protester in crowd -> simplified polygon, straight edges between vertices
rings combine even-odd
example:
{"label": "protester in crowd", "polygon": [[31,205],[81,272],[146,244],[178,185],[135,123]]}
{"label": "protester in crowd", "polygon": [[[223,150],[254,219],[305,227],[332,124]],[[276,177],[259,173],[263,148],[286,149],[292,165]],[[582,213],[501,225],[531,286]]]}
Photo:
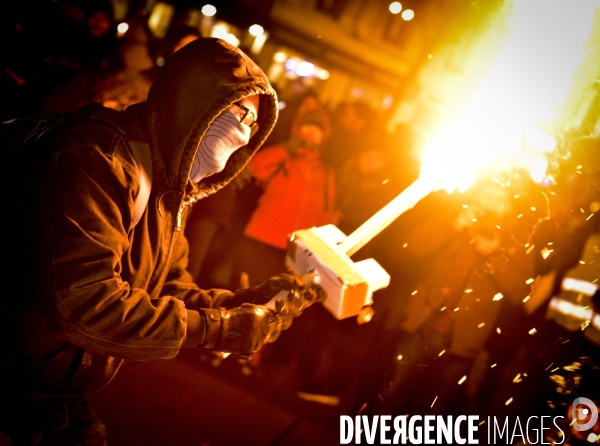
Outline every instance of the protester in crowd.
{"label": "protester in crowd", "polygon": [[83,107],[96,103],[117,110],[123,110],[128,106],[145,100],[154,77],[150,75],[155,65],[150,49],[152,37],[145,21],[141,19],[130,19],[128,23],[129,28],[118,42],[118,56],[105,59],[98,64],[82,70],[75,75],[72,80],[56,89],[46,100],[42,106],[40,112],[55,112],[76,111]]}
{"label": "protester in crowd", "polygon": [[375,113],[371,107],[365,101],[353,101],[355,102],[340,103],[332,113],[331,136],[328,143],[328,149],[324,157],[325,162],[332,165],[337,170],[341,169],[347,160],[355,156],[366,141],[370,134],[374,132],[375,120],[374,121]]}
{"label": "protester in crowd", "polygon": [[297,133],[300,121],[305,114],[310,111],[318,111],[322,113],[327,121],[327,132],[325,139],[329,139],[331,126],[329,115],[320,101],[316,92],[311,89],[307,89],[300,92],[288,92],[284,90],[279,96],[280,102],[282,105],[277,125],[265,143],[265,147],[283,143],[290,138],[292,134]]}
{"label": "protester in crowd", "polygon": [[[230,187],[224,189],[218,200],[205,200],[193,208],[186,227],[187,235],[190,240],[190,270],[201,283],[208,287],[223,286],[240,283],[241,263],[237,254],[238,249],[223,249],[227,247],[238,247],[243,250],[245,228],[256,209],[259,199],[265,191],[265,184],[263,179],[251,176],[249,170],[236,178]],[[309,111],[322,113],[325,133],[322,139],[327,140],[329,132],[329,118],[324,108],[313,91],[309,90],[285,99],[285,107],[281,113],[276,127],[265,142],[265,147],[284,144],[293,134],[297,134],[300,121]],[[273,270],[283,267],[279,263]],[[231,211],[235,209],[235,214]]]}
{"label": "protester in crowd", "polygon": [[157,66],[161,68],[174,53],[193,41],[201,37],[199,29],[197,28],[185,25],[172,25],[168,30],[166,36],[157,42],[153,51]]}
{"label": "protester in crowd", "polygon": [[409,236],[408,248],[432,258],[415,290],[408,296],[404,319],[397,321],[401,329],[393,360],[393,366],[381,392],[383,410],[374,399],[372,410],[400,414],[410,413],[421,414],[432,413],[449,415],[467,413],[469,408],[463,383],[491,333],[503,298],[519,303],[530,293],[527,281],[533,274],[533,264],[522,245],[512,238],[510,233],[499,230],[511,214],[510,200],[505,191],[495,185],[480,193],[454,220],[453,228],[445,228],[436,220],[419,224]]}
{"label": "protester in crowd", "polygon": [[[312,110],[303,115],[297,129],[285,143],[262,149],[253,159],[250,167],[252,176],[262,183],[264,191],[244,231],[243,247],[240,251],[238,271],[247,273],[251,283],[259,283],[284,267],[285,256],[288,237],[293,231],[335,222],[335,179],[333,170],[321,161],[321,154],[326,143],[325,138],[328,132],[328,119],[322,111]],[[260,264],[255,260],[257,255],[261,260]]]}
{"label": "protester in crowd", "polygon": [[29,8],[12,15],[11,31],[2,47],[1,61],[3,65],[1,86],[3,99],[0,112],[0,117],[7,119],[35,114],[49,95],[60,86],[68,82],[81,70],[97,66],[112,55],[116,54],[117,43],[112,3],[108,0],[48,2],[35,8]]}
{"label": "protester in crowd", "polygon": [[[78,113],[41,137],[32,148],[14,153],[11,165],[2,164],[2,178],[6,188],[19,184],[24,192],[12,194],[5,204],[20,218],[10,221],[2,250],[15,256],[2,271],[5,289],[1,310],[0,429],[17,444],[106,444],[105,429],[86,402],[85,393],[109,382],[124,359],[141,360],[173,357],[184,347],[200,347],[247,356],[258,350],[264,342],[273,342],[295,313],[274,312],[261,305],[282,289],[294,289],[302,284],[290,276],[281,276],[236,294],[223,290],[201,291],[186,270],[188,246],[182,231],[187,211],[194,202],[219,190],[234,178],[262,144],[277,119],[277,98],[264,73],[241,51],[219,39],[206,38],[191,43],[171,58],[151,89],[147,101],[120,112],[104,109],[101,115]],[[228,310],[221,306],[226,299],[238,305]]]}
{"label": "protester in crowd", "polygon": [[600,237],[597,212],[600,207],[599,173],[596,152],[598,141],[592,137],[569,143],[569,159],[562,161],[555,183],[547,192],[547,216],[539,221],[528,241],[528,249],[535,265],[532,290],[520,312],[512,311],[502,316],[500,328],[510,336],[507,341],[519,348],[507,349],[500,339],[496,339],[488,346],[491,363],[497,363],[493,373],[489,371],[478,395],[481,402],[491,404],[490,411],[500,413],[506,400],[510,397],[512,382],[502,382],[500,374],[509,366],[528,376],[519,399],[509,408],[510,414],[547,411],[545,401],[550,399],[548,386],[549,364],[570,363],[584,356],[597,356],[600,348],[600,326],[594,322],[599,311],[594,302],[597,287]]}

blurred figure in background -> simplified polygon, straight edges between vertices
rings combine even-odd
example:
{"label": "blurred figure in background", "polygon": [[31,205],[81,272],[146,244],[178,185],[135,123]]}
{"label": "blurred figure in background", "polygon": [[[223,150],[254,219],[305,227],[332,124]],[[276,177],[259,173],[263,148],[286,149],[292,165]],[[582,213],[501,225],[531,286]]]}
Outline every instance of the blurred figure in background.
{"label": "blurred figure in background", "polygon": [[375,112],[365,101],[357,101],[355,102],[345,103],[339,104],[332,113],[332,117],[331,136],[328,144],[328,148],[327,152],[324,156],[324,161],[331,165],[337,170],[341,169],[347,160],[355,156],[373,131]]}
{"label": "blurred figure in background", "polygon": [[116,32],[112,4],[109,0],[99,0],[79,1],[68,1],[43,3],[34,8],[24,8],[11,14],[12,23],[6,31],[0,59],[3,65],[0,84],[3,99],[0,112],[0,118],[13,118],[35,114],[52,91],[68,82],[81,70],[98,65],[117,51]]}
{"label": "blurred figure in background", "polygon": [[[335,179],[333,169],[322,162],[321,155],[326,143],[326,136],[329,131],[327,115],[319,110],[311,110],[300,116],[298,127],[284,143],[264,148],[253,159],[250,165],[250,171],[253,177],[258,180],[264,189],[257,206],[244,230],[244,234],[236,254],[233,279],[235,286],[239,286],[238,278],[243,275],[249,279],[249,285],[261,282],[263,277],[269,278],[285,269],[285,259],[288,235],[297,230],[336,222],[335,205]],[[299,321],[298,327],[290,328],[266,356],[281,363],[289,363],[297,353],[306,335],[308,325],[312,322],[311,313],[316,308],[310,307]]]}
{"label": "blurred figure in background", "polygon": [[[520,398],[508,407],[510,414],[533,413],[545,413],[549,409],[545,402],[552,399],[553,389],[547,384],[548,378],[556,367],[549,364],[569,364],[584,356],[597,356],[600,352],[600,310],[598,303],[597,280],[600,276],[600,228],[598,218],[600,207],[600,173],[597,154],[598,140],[587,138],[569,144],[569,158],[561,162],[555,184],[546,192],[548,215],[537,224],[528,242],[528,250],[535,266],[531,293],[524,305],[525,316],[513,315],[504,321],[504,325],[512,327],[520,326],[520,336],[511,336],[510,343],[521,347],[517,349],[507,349],[502,345],[491,346],[490,352],[499,358],[498,365],[527,374],[526,385],[520,391]],[[501,381],[499,376],[495,381],[486,380],[479,399],[493,402],[490,412],[501,413],[514,385],[511,381],[514,375]],[[529,332],[533,327],[536,331],[532,337]],[[490,397],[495,394],[495,401]]]}
{"label": "blurred figure in background", "polygon": [[329,141],[331,130],[330,116],[318,98],[317,94],[313,90],[309,89],[302,92],[278,96],[282,107],[277,125],[267,140],[265,147],[267,147],[285,142],[292,134],[297,133],[300,122],[304,115],[310,111],[319,111],[324,115],[326,122],[326,130],[325,139]]}
{"label": "blurred figure in background", "polygon": [[381,392],[382,403],[375,400],[371,409],[376,413],[410,414],[446,414],[450,415],[468,413],[469,406],[463,377],[468,376],[475,360],[482,351],[494,325],[503,297],[519,304],[530,290],[526,281],[533,275],[533,264],[522,245],[512,237],[510,232],[499,230],[512,214],[510,201],[506,192],[497,185],[490,185],[485,191],[479,190],[474,201],[455,216],[452,227],[448,228],[435,219],[418,225],[409,236],[408,249],[416,250],[421,256],[430,256],[430,264],[425,270],[417,287],[408,298],[403,319],[397,321],[400,331],[390,373]]}
{"label": "blurred figure in background", "polygon": [[[287,242],[287,236],[295,230],[335,223],[335,179],[333,170],[322,162],[321,154],[326,142],[325,138],[328,133],[328,117],[321,111],[314,110],[306,113],[301,118],[297,129],[285,143],[264,148],[253,159],[250,167],[252,176],[261,182],[264,192],[244,231],[245,236],[238,257],[240,262],[237,271],[247,273],[251,283],[261,282],[263,276],[267,278],[281,271],[284,265]],[[262,262],[255,262],[258,257]]]}
{"label": "blurred figure in background", "polygon": [[106,59],[100,64],[80,72],[69,82],[54,91],[42,106],[41,112],[61,111],[75,111],[85,106],[97,104],[117,110],[123,110],[130,105],[144,101],[152,84],[156,78],[161,67],[173,53],[192,41],[198,39],[200,35],[197,29],[186,27],[172,27],[165,38],[157,42],[148,28],[146,17],[128,19],[128,29],[118,42],[118,53],[116,57]]}
{"label": "blurred figure in background", "polygon": [[119,40],[117,54],[113,57],[103,60],[100,64],[88,68],[77,73],[72,80],[56,89],[46,100],[41,108],[40,112],[65,111],[75,111],[81,108],[95,103],[117,110],[123,110],[128,106],[145,100],[151,85],[152,80],[147,72],[151,71],[155,65],[150,49],[152,40],[152,36],[144,18],[128,20],[129,28]]}

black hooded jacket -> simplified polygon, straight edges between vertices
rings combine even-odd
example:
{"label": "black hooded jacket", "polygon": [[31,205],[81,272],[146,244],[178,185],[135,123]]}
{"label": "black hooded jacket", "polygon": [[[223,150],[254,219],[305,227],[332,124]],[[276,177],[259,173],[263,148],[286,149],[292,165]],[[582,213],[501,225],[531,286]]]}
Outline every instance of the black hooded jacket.
{"label": "black hooded jacket", "polygon": [[[137,124],[149,142],[153,165],[153,177],[151,193],[145,212],[137,225],[132,224],[134,201],[140,189],[139,173],[124,137],[110,127],[97,122],[82,123],[50,137],[46,144],[55,153],[23,209],[26,219],[22,231],[26,247],[19,273],[21,296],[9,302],[1,317],[5,332],[3,356],[16,358],[20,361],[51,361],[78,346],[110,362],[110,357],[138,360],[175,357],[181,347],[198,345],[205,330],[197,309],[211,306],[212,293],[200,290],[186,271],[188,246],[182,230],[182,221],[191,204],[223,187],[239,173],[269,134],[277,119],[277,98],[264,73],[242,52],[221,40],[205,38],[192,42],[174,55],[163,69],[149,93],[148,100],[119,113],[119,119]],[[189,182],[189,173],[200,142],[212,122],[236,100],[255,94],[260,95],[258,119],[259,129],[248,145],[239,149],[232,155],[223,171],[207,178],[198,185]]]}

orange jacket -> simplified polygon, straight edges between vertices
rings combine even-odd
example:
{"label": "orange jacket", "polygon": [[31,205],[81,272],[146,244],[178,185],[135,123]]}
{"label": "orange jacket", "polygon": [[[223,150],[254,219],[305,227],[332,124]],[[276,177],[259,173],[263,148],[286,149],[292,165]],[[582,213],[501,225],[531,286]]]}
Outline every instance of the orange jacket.
{"label": "orange jacket", "polygon": [[334,223],[335,180],[333,172],[322,163],[318,153],[299,148],[294,154],[289,154],[281,144],[260,150],[251,161],[251,171],[253,176],[264,183],[265,190],[259,201],[258,205],[245,229],[245,235],[278,248],[285,249],[287,244],[287,236],[296,230]]}

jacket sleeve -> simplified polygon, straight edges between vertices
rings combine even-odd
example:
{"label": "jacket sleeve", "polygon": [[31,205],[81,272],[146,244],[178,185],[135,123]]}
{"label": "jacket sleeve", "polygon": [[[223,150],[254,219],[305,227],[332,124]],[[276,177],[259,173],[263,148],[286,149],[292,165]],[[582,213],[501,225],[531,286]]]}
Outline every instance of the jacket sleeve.
{"label": "jacket sleeve", "polygon": [[164,286],[162,290],[164,295],[171,295],[175,296],[183,301],[188,312],[197,310],[203,308],[212,308],[214,300],[224,292],[229,293],[229,290],[217,289],[203,290],[195,283],[193,278],[187,269],[189,257],[189,244],[187,239],[184,235],[184,227],[178,232],[171,260],[171,266]]}
{"label": "jacket sleeve", "polygon": [[[129,247],[128,231],[132,217],[134,194],[137,189],[137,170],[125,160],[92,144],[84,145],[79,144],[63,149],[52,161],[37,189],[39,202],[32,219],[36,228],[34,246],[36,287],[46,312],[50,329],[72,343],[99,353],[126,359],[170,358],[176,355],[185,340],[188,326],[188,314],[183,301],[171,295],[152,300],[144,289],[133,288],[120,276],[122,255]],[[196,325],[201,323],[197,312],[189,312]]]}
{"label": "jacket sleeve", "polygon": [[263,181],[270,179],[276,172],[282,162],[289,158],[288,154],[282,146],[273,146],[261,150],[251,159],[251,173],[254,178]]}

